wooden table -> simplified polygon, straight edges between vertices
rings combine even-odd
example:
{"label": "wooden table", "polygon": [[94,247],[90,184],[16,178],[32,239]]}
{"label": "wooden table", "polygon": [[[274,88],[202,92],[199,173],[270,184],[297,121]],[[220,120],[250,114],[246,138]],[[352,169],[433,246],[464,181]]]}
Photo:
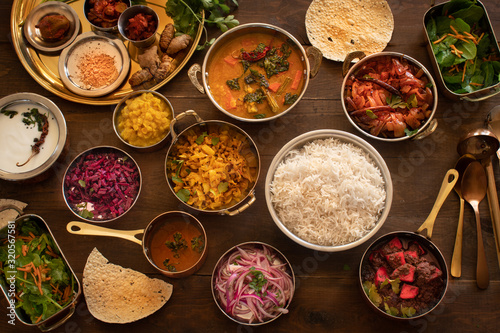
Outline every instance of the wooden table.
{"label": "wooden table", "polygon": [[[299,134],[325,128],[342,130],[364,137],[346,119],[340,103],[341,63],[324,59],[319,74],[310,83],[304,98],[290,113],[270,123],[250,124],[235,121],[221,113],[189,82],[186,69],[160,90],[171,102],[177,114],[192,108],[204,119],[218,119],[235,123],[250,134],[257,144],[262,158],[262,170],[256,189],[257,202],[246,211],[234,217],[202,214],[196,214],[207,230],[209,245],[208,259],[200,271],[188,278],[174,280],[161,277],[147,261],[138,244],[115,238],[70,235],[66,230],[66,224],[75,218],[62,199],[60,174],[32,186],[0,180],[0,198],[18,199],[29,204],[25,212],[39,214],[47,221],[55,237],[80,280],[87,257],[96,246],[111,262],[143,272],[149,276],[167,280],[174,285],[174,294],[165,306],[152,315],[140,321],[122,326],[103,323],[90,314],[82,297],[73,317],[55,332],[118,332],[122,331],[209,332],[395,332],[497,332],[500,315],[500,270],[496,256],[492,225],[486,199],[481,204],[482,228],[491,280],[489,288],[483,291],[478,289],[475,282],[476,244],[475,222],[472,209],[466,205],[464,229],[463,273],[460,279],[450,278],[448,291],[441,305],[432,313],[424,318],[404,323],[385,319],[370,310],[362,299],[357,281],[359,261],[365,249],[376,237],[395,230],[416,230],[429,214],[446,171],[453,167],[458,157],[456,146],[460,135],[473,128],[481,127],[489,110],[500,103],[500,96],[478,103],[454,102],[440,95],[436,117],[440,124],[435,133],[421,141],[407,141],[400,143],[385,143],[368,139],[384,158],[391,172],[394,184],[394,198],[389,218],[373,239],[356,248],[341,253],[322,253],[309,250],[288,239],[275,225],[267,209],[264,194],[264,181],[270,162],[281,147]],[[105,144],[126,148],[138,162],[144,177],[142,194],[129,214],[105,226],[124,230],[144,228],[156,215],[166,211],[185,210],[169,189],[164,176],[163,165],[167,148],[151,153],[141,153],[128,149],[119,141],[111,127],[111,116],[114,106],[92,106],[73,103],[49,93],[34,80],[21,65],[12,45],[8,23],[12,1],[2,1],[0,5],[0,97],[27,91],[46,96],[55,102],[64,113],[68,127],[71,158],[88,147]],[[296,292],[289,313],[270,324],[254,328],[237,325],[223,315],[214,303],[210,289],[210,279],[213,268],[220,255],[235,244],[254,240],[265,242],[279,248],[294,265],[297,282]],[[393,36],[386,50],[406,53],[432,69],[424,42],[422,18],[429,6],[426,1],[389,0],[396,21]],[[264,22],[280,26],[295,36],[304,45],[309,45],[304,24],[304,19],[310,0],[279,1],[241,1],[239,9],[234,13],[241,23]],[[433,239],[450,265],[458,217],[459,198],[453,192],[441,208],[434,229]],[[15,326],[7,324],[7,303],[3,298],[0,308],[0,332],[38,332],[36,328],[27,328],[18,321]],[[489,1],[486,5],[496,32],[500,31],[500,8]],[[202,62],[206,51],[195,52],[188,65]],[[498,180],[498,162],[495,158],[493,162]],[[209,30],[210,37],[218,36],[219,31]]]}

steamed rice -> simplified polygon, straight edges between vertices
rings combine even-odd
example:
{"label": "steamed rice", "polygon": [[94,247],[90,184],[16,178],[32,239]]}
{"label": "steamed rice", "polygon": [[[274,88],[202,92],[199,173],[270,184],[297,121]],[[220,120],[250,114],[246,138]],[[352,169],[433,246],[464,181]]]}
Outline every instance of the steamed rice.
{"label": "steamed rice", "polygon": [[362,237],[375,227],[385,205],[386,196],[385,183],[380,170],[364,150],[350,143],[331,138],[314,140],[299,149],[291,150],[276,169],[270,188],[272,203],[277,215],[281,221],[289,230],[300,238],[311,243],[324,246],[334,246],[350,243]]}

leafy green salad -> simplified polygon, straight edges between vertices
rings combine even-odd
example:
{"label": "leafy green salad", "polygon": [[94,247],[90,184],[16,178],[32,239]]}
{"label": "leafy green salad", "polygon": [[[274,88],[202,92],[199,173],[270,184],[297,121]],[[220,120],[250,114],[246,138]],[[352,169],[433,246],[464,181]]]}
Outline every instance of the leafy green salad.
{"label": "leafy green salad", "polygon": [[500,56],[494,35],[492,33],[483,7],[479,6],[476,0],[453,0],[443,6],[441,14],[430,18],[426,23],[426,28],[429,39],[443,78],[448,89],[458,94],[470,93],[500,83]]}
{"label": "leafy green salad", "polygon": [[8,297],[15,300],[15,308],[21,308],[30,319],[32,323],[37,323],[45,320],[64,308],[74,300],[75,291],[78,287],[73,275],[61,255],[50,234],[39,226],[36,220],[27,217],[16,224],[16,232],[7,236],[0,244],[0,279],[3,285],[12,285],[15,279],[15,291]]}

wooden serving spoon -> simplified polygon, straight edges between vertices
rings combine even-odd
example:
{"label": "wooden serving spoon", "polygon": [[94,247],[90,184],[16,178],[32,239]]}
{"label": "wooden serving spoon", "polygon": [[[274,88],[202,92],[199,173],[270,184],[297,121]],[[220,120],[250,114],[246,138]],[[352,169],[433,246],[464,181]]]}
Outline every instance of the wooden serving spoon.
{"label": "wooden serving spoon", "polygon": [[486,258],[482,235],[479,211],[479,204],[485,197],[487,189],[487,185],[486,172],[480,162],[472,161],[465,171],[462,182],[462,193],[463,197],[472,207],[475,213],[477,236],[477,256],[476,279],[477,284],[480,289],[486,289],[489,284],[489,275]]}
{"label": "wooden serving spoon", "polygon": [[463,237],[464,202],[465,204],[462,194],[461,185],[464,174],[466,169],[471,162],[475,161],[475,158],[471,154],[466,154],[461,156],[456,163],[455,168],[458,171],[459,177],[454,187],[455,191],[459,197],[460,201],[460,206],[459,217],[454,247],[452,259],[450,272],[453,277],[457,278],[461,276],[462,249]]}

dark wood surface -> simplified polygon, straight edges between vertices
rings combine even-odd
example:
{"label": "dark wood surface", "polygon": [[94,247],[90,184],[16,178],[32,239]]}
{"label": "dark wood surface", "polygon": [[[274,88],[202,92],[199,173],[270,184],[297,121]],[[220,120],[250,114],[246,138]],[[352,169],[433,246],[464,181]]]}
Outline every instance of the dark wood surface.
{"label": "dark wood surface", "polygon": [[[256,189],[257,202],[246,211],[234,217],[195,214],[207,229],[209,248],[208,258],[201,270],[191,277],[175,280],[164,278],[153,269],[137,244],[116,238],[71,235],[66,230],[66,224],[75,218],[64,203],[61,192],[61,173],[57,174],[42,182],[30,185],[0,181],[0,198],[18,199],[29,204],[25,212],[38,214],[46,220],[60,246],[80,279],[87,257],[95,246],[112,262],[170,282],[174,287],[173,295],[166,305],[152,315],[135,323],[120,325],[106,324],[96,319],[88,312],[84,299],[79,302],[74,316],[55,332],[116,332],[134,330],[144,332],[351,332],[496,332],[500,316],[500,272],[495,250],[492,226],[486,199],[481,204],[482,229],[491,280],[488,290],[479,290],[475,283],[476,243],[475,221],[471,207],[466,205],[464,229],[463,272],[461,279],[451,278],[446,296],[440,306],[427,317],[403,323],[385,319],[373,312],[362,300],[357,280],[359,262],[365,249],[376,237],[395,230],[416,230],[429,214],[446,171],[453,167],[458,157],[456,150],[458,138],[468,130],[482,126],[488,111],[500,102],[500,96],[478,103],[453,102],[440,94],[436,117],[440,124],[435,133],[421,141],[407,141],[400,143],[385,143],[367,139],[383,156],[391,172],[394,184],[394,198],[389,218],[375,237],[359,247],[340,253],[318,253],[300,246],[287,238],[274,223],[267,209],[264,193],[264,182],[271,160],[281,147],[299,134],[318,129],[338,129],[365,137],[353,128],[343,113],[340,100],[341,64],[324,59],[317,77],[311,81],[303,99],[291,112],[272,123],[249,124],[235,121],[218,111],[205,95],[200,94],[188,80],[186,67],[174,80],[158,90],[170,100],[177,114],[189,109],[195,109],[203,119],[218,119],[233,122],[249,133],[258,145],[262,160],[261,173]],[[151,153],[141,153],[127,149],[118,139],[111,128],[111,117],[114,106],[88,106],[67,101],[48,92],[34,80],[22,66],[12,46],[9,25],[12,0],[0,2],[0,97],[19,92],[31,92],[43,95],[54,101],[65,114],[70,144],[69,158],[94,145],[114,145],[128,150],[138,162],[144,176],[143,189],[138,201],[129,214],[105,226],[123,230],[144,228],[154,217],[165,211],[184,210],[169,189],[164,176],[163,165],[167,148]],[[239,326],[224,316],[214,303],[210,289],[210,279],[214,265],[222,253],[236,244],[254,240],[263,241],[280,249],[295,267],[297,287],[289,313],[270,324],[259,327]],[[279,26],[289,31],[304,45],[309,44],[305,30],[304,17],[310,1],[306,0],[240,0],[240,8],[234,13],[241,23],[264,22]],[[388,0],[394,14],[395,26],[393,36],[386,50],[402,52],[414,57],[431,70],[431,64],[424,43],[422,18],[429,5],[427,1]],[[455,193],[451,193],[441,209],[434,228],[433,241],[440,249],[450,265],[458,217],[459,200]],[[15,326],[7,324],[7,302],[3,298],[0,308],[0,332],[37,332],[36,328],[27,328],[18,321]],[[494,29],[500,32],[500,9],[497,1],[485,1]],[[188,65],[202,62],[206,51],[195,52]],[[493,164],[499,181],[498,161],[495,157]],[[218,36],[219,31],[209,30],[210,37]]]}

